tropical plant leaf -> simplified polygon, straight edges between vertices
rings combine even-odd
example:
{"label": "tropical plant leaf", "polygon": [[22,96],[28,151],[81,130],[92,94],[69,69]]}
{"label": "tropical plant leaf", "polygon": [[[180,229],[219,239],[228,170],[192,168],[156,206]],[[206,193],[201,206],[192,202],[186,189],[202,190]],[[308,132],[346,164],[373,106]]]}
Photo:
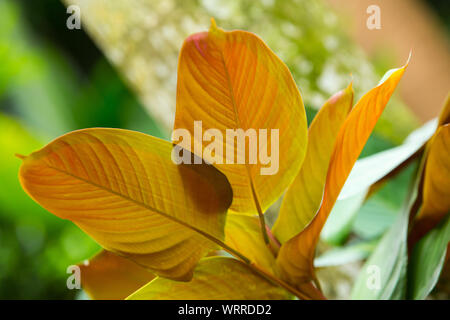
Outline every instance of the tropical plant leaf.
{"label": "tropical plant leaf", "polygon": [[351,84],[347,88],[336,94],[327,101],[314,118],[308,130],[308,144],[305,159],[299,173],[289,188],[283,200],[280,210],[279,215],[273,228],[273,232],[279,241],[283,243],[290,239],[304,229],[314,216],[321,203],[323,190],[329,164],[337,134],[341,126],[344,122],[353,105],[353,90]]}
{"label": "tropical plant leaf", "polygon": [[[300,94],[287,67],[256,35],[242,31],[225,31],[217,27],[213,20],[209,32],[198,33],[191,36],[185,41],[180,54],[178,70],[177,104],[174,129],[187,129],[193,139],[180,141],[180,145],[189,150],[192,145],[196,155],[203,151],[203,158],[217,167],[226,175],[232,186],[234,196],[230,210],[240,213],[261,215],[285,190],[292,181],[300,168],[306,151],[307,135],[306,115]],[[249,148],[245,148],[245,164],[236,164],[237,155],[243,156],[243,150],[237,150],[236,144],[217,144],[203,140],[208,134],[195,136],[194,120],[202,120],[202,130],[217,129],[225,140],[226,129],[258,130],[267,128],[267,140],[257,131],[260,154],[279,144],[279,153],[270,155],[274,158],[269,165],[259,161],[255,164],[249,164]],[[278,142],[271,129],[277,129],[279,134]],[[283,156],[283,161],[278,162],[278,154]],[[230,152],[225,152],[226,146],[233,148]],[[226,164],[234,159],[235,164]],[[202,148],[195,148],[195,143]]]}
{"label": "tropical plant leaf", "polygon": [[250,260],[268,272],[273,273],[275,265],[275,256],[273,251],[263,242],[261,238],[260,223],[258,218],[254,216],[248,216],[229,213],[227,216],[227,220],[225,232],[225,243],[248,258]]}
{"label": "tropical plant leaf", "polygon": [[414,248],[410,257],[408,272],[408,299],[425,299],[437,283],[443,267],[447,253],[447,249],[450,239],[450,219],[448,216],[440,226],[432,230],[417,243]]}
{"label": "tropical plant leaf", "polygon": [[[436,130],[437,126],[437,119],[432,119],[425,124],[421,127],[413,131],[407,138],[400,147],[405,148],[405,152],[410,148],[403,145],[409,144],[415,141],[424,141],[424,145],[420,148],[414,153],[407,157],[400,163],[384,176],[375,183],[371,185],[368,194],[368,198],[372,196],[375,192],[387,182],[391,179],[396,177],[400,173],[410,164],[415,160],[421,158],[425,152],[427,144],[429,140],[432,136]],[[420,146],[417,143],[416,146]],[[415,148],[413,145],[411,147]],[[402,160],[404,157],[402,155]]]}
{"label": "tropical plant leaf", "polygon": [[83,263],[79,264],[81,276],[81,281],[82,287],[91,298],[97,300],[120,300],[124,299],[135,291],[155,278],[152,273],[128,259],[117,255],[106,250],[102,250],[90,260]]}
{"label": "tropical plant leaf", "polygon": [[430,121],[410,134],[400,146],[389,149],[364,158],[357,160],[339,195],[338,200],[335,204],[325,225],[321,233],[321,238],[330,243],[338,244],[345,240],[349,233],[353,222],[359,210],[364,202],[374,191],[380,187],[390,179],[395,178],[415,157],[420,155],[426,143],[432,136],[436,129],[437,122],[436,119]]}
{"label": "tropical plant leaf", "polygon": [[344,247],[337,247],[330,250],[321,255],[314,260],[314,266],[317,268],[327,267],[338,266],[362,260],[368,257],[375,248],[377,243],[376,241],[369,241],[349,245]]}
{"label": "tropical plant leaf", "polygon": [[405,299],[406,294],[407,256],[407,238],[409,211],[409,205],[405,207],[397,218],[397,220],[383,237],[374,251],[361,270],[356,281],[351,294],[351,299],[378,300],[392,300]]}
{"label": "tropical plant leaf", "polygon": [[188,282],[179,282],[162,278],[158,278],[154,280],[128,297],[128,299],[135,300],[163,300],[167,299],[176,300],[244,300],[250,299],[254,300],[271,299],[290,299],[289,293],[283,289],[269,282],[252,271],[244,264],[236,259],[223,257],[212,257],[202,259],[195,270],[192,281]]}
{"label": "tropical plant leaf", "polygon": [[343,243],[351,231],[353,223],[359,210],[365,201],[367,194],[367,190],[362,189],[360,193],[354,195],[337,201],[336,202],[320,234],[321,239],[331,244],[336,245]]}
{"label": "tropical plant leaf", "polygon": [[58,138],[42,149],[24,158],[20,171],[20,181],[25,191],[37,202],[49,211],[62,218],[71,220],[107,250],[123,255],[144,266],[159,275],[179,280],[189,280],[196,263],[206,252],[220,245],[224,237],[225,214],[232,200],[232,191],[224,175],[210,165],[175,165],[171,159],[172,145],[168,142],[143,134],[127,130],[98,128],[75,131]]}
{"label": "tropical plant leaf", "polygon": [[315,279],[313,263],[315,250],[321,231],[350,172],[372,131],[376,123],[403,74],[407,65],[401,68],[388,71],[378,86],[372,89],[361,98],[352,110],[341,128],[337,136],[327,175],[321,206],[313,220],[303,231],[281,246],[277,261],[280,272],[280,276],[291,284],[297,284]]}
{"label": "tropical plant leaf", "polygon": [[446,124],[439,127],[429,144],[426,156],[427,156],[425,164],[422,191],[422,204],[414,222],[413,229],[410,236],[413,242],[421,237],[439,223],[450,211],[450,124]]}
{"label": "tropical plant leaf", "polygon": [[409,176],[409,192],[402,208],[394,223],[384,235],[375,250],[367,261],[359,274],[351,294],[352,299],[379,299],[384,300],[388,299],[392,300],[405,299],[406,295],[407,283],[408,245],[407,239],[409,226],[410,214],[419,193],[417,188],[420,184],[420,178],[423,167],[422,163],[418,167],[416,162],[410,168],[414,169],[415,174]]}

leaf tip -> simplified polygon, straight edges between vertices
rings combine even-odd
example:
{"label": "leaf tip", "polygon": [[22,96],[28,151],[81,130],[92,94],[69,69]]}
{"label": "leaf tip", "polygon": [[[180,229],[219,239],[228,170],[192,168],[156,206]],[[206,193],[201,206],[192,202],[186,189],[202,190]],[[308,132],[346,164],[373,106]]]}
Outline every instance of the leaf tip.
{"label": "leaf tip", "polygon": [[224,30],[222,28],[218,27],[214,18],[212,16],[211,18],[211,23],[209,31],[210,34],[214,36],[214,37],[218,39],[222,39],[224,34]]}
{"label": "leaf tip", "polygon": [[412,57],[412,49],[410,49],[409,55],[407,60],[404,66],[405,69],[409,64]]}
{"label": "leaf tip", "polygon": [[348,92],[353,93],[353,76],[351,76],[352,78],[349,84],[346,89],[347,91]]}
{"label": "leaf tip", "polygon": [[211,24],[210,27],[210,31],[213,32],[217,31],[218,29],[215,19],[212,16],[210,19]]}
{"label": "leaf tip", "polygon": [[15,156],[20,159],[23,160],[27,159],[26,158],[26,156],[16,153]]}

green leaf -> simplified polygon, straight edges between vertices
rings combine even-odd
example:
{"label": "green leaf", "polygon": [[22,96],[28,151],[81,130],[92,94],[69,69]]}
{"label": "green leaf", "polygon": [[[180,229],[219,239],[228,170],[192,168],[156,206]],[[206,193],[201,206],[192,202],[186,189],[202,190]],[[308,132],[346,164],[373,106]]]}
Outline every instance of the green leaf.
{"label": "green leaf", "polygon": [[342,243],[348,236],[351,230],[353,222],[367,195],[367,190],[363,190],[363,191],[342,200],[338,200],[332,210],[328,219],[327,220],[321,233],[321,239],[322,239],[331,244],[338,245]]}
{"label": "green leaf", "polygon": [[[391,300],[404,299],[406,296],[406,284],[407,278],[408,246],[407,241],[410,211],[417,196],[417,189],[420,179],[415,175],[408,175],[408,182],[409,190],[408,195],[400,212],[395,222],[385,234],[372,254],[366,262],[357,278],[351,294],[351,299],[358,299]],[[416,162],[405,170],[405,173],[412,169],[416,173],[422,169],[418,170]]]}
{"label": "green leaf", "polygon": [[373,251],[376,246],[376,242],[372,241],[368,242],[362,242],[350,245],[346,247],[339,247],[328,251],[315,259],[314,264],[315,268],[326,267],[337,266],[361,260],[366,258]]}
{"label": "green leaf", "polygon": [[415,245],[411,256],[408,273],[408,299],[425,299],[437,282],[444,264],[447,251],[447,246],[450,240],[450,217],[447,217],[445,221],[440,224],[441,225],[431,231]]}
{"label": "green leaf", "polygon": [[407,243],[408,220],[409,214],[409,206],[405,206],[397,220],[387,233],[383,237],[376,249],[366,262],[359,275],[353,288],[351,295],[351,299],[386,300],[391,300],[404,299],[406,292]]}

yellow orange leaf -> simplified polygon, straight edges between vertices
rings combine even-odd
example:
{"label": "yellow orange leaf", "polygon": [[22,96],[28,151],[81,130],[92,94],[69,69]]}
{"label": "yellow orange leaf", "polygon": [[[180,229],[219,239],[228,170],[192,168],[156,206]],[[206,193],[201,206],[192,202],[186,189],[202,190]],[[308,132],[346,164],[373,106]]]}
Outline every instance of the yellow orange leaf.
{"label": "yellow orange leaf", "polygon": [[415,240],[421,237],[425,234],[441,221],[450,211],[450,124],[446,124],[439,127],[429,143],[424,171],[422,193],[422,204],[415,221],[411,236]]}
{"label": "yellow orange leaf", "polygon": [[147,270],[128,259],[117,255],[108,251],[103,250],[85,263],[79,265],[81,273],[81,281],[82,287],[92,299],[101,300],[120,300],[124,299],[135,291],[155,278],[155,276]]}
{"label": "yellow orange leaf", "polygon": [[228,213],[225,231],[225,243],[245,256],[251,261],[268,272],[273,273],[275,262],[275,256],[273,252],[261,239],[260,226],[259,219],[254,216],[248,216]]}
{"label": "yellow orange leaf", "polygon": [[217,300],[278,299],[290,299],[289,293],[283,289],[273,284],[252,271],[243,263],[235,259],[222,257],[203,258],[195,269],[192,281],[188,282],[179,282],[161,278],[157,278],[127,298],[133,300],[163,300],[167,299],[176,300]]}
{"label": "yellow orange leaf", "polygon": [[330,159],[337,134],[352,107],[353,99],[353,90],[350,84],[350,86],[336,94],[327,101],[317,114],[311,124],[308,131],[308,145],[305,159],[299,173],[285,195],[280,210],[279,215],[273,229],[274,234],[280,242],[284,243],[304,229],[314,216],[321,203],[324,186]]}
{"label": "yellow orange leaf", "polygon": [[159,275],[180,280],[190,280],[195,263],[208,251],[220,245],[224,237],[225,214],[231,202],[232,192],[225,176],[210,165],[176,165],[171,161],[172,143],[140,133],[126,130],[97,128],[75,131],[60,137],[38,151],[25,158],[20,169],[20,180],[23,187],[31,197],[49,211],[62,218],[71,220],[106,249],[129,258]]}
{"label": "yellow orange leaf", "polygon": [[[306,149],[307,137],[307,126],[305,112],[301,96],[287,67],[266,45],[262,40],[252,33],[241,31],[225,31],[217,27],[213,21],[209,32],[203,32],[192,35],[184,42],[179,59],[176,115],[174,129],[187,129],[193,139],[186,141],[174,137],[174,141],[190,150],[186,143],[191,144],[193,150],[199,157],[203,152],[203,158],[212,163],[226,175],[232,186],[234,195],[231,210],[235,212],[249,214],[262,214],[285,190],[297,174],[303,160]],[[270,152],[273,146],[272,159],[268,164],[263,164],[259,156],[256,163],[249,163],[249,147],[245,152],[246,164],[237,164],[237,155],[243,156],[243,152],[236,150],[235,139],[215,148],[209,145],[214,142],[203,139],[209,137],[205,130],[217,129],[225,140],[227,130],[241,129],[245,132],[254,129],[258,136],[258,153]],[[203,132],[196,136],[194,121],[201,120]],[[260,133],[259,129],[267,129],[267,139]],[[271,129],[278,130],[279,137],[278,141]],[[277,154],[275,148],[279,141],[279,148]],[[226,152],[226,146],[231,148],[231,152]],[[283,158],[278,163],[278,154]],[[233,160],[234,164],[225,163]],[[200,148],[195,148],[196,143]]]}
{"label": "yellow orange leaf", "polygon": [[394,90],[405,71],[406,65],[402,68],[391,70],[385,75],[379,85],[372,89],[361,98],[352,110],[339,131],[331,158],[327,174],[322,202],[318,212],[310,224],[300,233],[282,245],[277,260],[277,264],[281,277],[294,285],[315,279],[313,264],[315,249],[322,229],[329,215],[350,172]]}

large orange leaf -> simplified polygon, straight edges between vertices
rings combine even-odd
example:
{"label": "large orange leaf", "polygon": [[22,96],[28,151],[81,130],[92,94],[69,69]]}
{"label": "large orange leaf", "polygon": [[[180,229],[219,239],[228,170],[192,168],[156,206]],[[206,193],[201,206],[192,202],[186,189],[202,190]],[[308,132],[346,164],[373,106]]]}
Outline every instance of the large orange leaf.
{"label": "large orange leaf", "polygon": [[353,99],[353,90],[350,84],[350,86],[331,97],[323,106],[315,117],[310,126],[308,132],[308,144],[306,156],[300,171],[298,175],[292,183],[284,197],[277,220],[273,228],[273,231],[278,240],[283,243],[290,239],[304,229],[314,216],[321,203],[324,185],[331,156],[336,138],[340,128],[346,118],[352,107]]}
{"label": "large orange leaf", "polygon": [[225,214],[231,202],[232,192],[226,177],[210,165],[175,165],[171,159],[172,144],[144,134],[127,130],[98,128],[75,131],[58,138],[42,149],[25,158],[20,170],[20,180],[24,189],[36,201],[49,211],[62,218],[71,220],[106,249],[129,258],[162,276],[180,280],[189,280],[196,263],[207,251],[220,245],[224,237]]}
{"label": "large orange leaf", "polygon": [[[241,31],[225,31],[217,27],[213,21],[209,32],[203,32],[192,35],[184,42],[179,59],[176,115],[174,129],[187,129],[193,139],[188,141],[181,141],[175,135],[174,140],[189,150],[189,143],[196,154],[213,163],[226,175],[232,186],[234,195],[231,210],[235,212],[249,214],[261,214],[282,194],[292,181],[300,168],[306,150],[307,136],[307,126],[305,112],[301,97],[294,81],[287,67],[265,44],[262,40],[252,33]],[[258,151],[264,153],[265,148],[269,152],[277,144],[275,132],[271,134],[271,129],[279,129],[279,153],[274,149],[272,162],[264,165],[259,156],[256,164],[249,163],[249,147],[245,150],[246,164],[237,164],[237,154],[243,156],[243,152],[232,149],[227,155],[225,142],[216,148],[208,145],[214,143],[201,138],[215,139],[205,132],[210,129],[217,129],[225,141],[227,129],[241,129],[245,132],[249,129],[255,129],[258,136]],[[203,134],[194,135],[194,121],[202,121]],[[267,129],[267,140],[258,130]],[[278,154],[283,158],[277,166]],[[225,163],[234,159],[234,164]],[[195,141],[200,148],[194,148]]]}
{"label": "large orange leaf", "polygon": [[446,124],[439,127],[429,143],[424,171],[422,191],[422,204],[414,222],[414,227],[411,234],[411,238],[414,242],[425,234],[435,226],[450,212],[450,124]]}
{"label": "large orange leaf", "polygon": [[103,250],[85,263],[79,265],[81,272],[81,281],[82,287],[92,299],[103,300],[122,300],[155,278],[155,276],[147,270],[128,259],[105,250]]}
{"label": "large orange leaf", "polygon": [[402,68],[391,70],[387,73],[379,85],[368,92],[360,99],[348,116],[338,133],[331,158],[326,180],[322,202],[318,212],[310,224],[300,233],[283,245],[277,258],[277,265],[282,278],[295,285],[315,279],[313,264],[315,249],[322,229],[350,172],[394,90],[405,71],[406,65]]}
{"label": "large orange leaf", "polygon": [[291,297],[288,292],[267,280],[251,270],[244,264],[236,259],[221,257],[213,257],[202,259],[195,270],[193,279],[189,282],[179,282],[161,278],[157,278],[131,295],[128,299],[133,300],[222,300],[273,299],[288,299]]}

